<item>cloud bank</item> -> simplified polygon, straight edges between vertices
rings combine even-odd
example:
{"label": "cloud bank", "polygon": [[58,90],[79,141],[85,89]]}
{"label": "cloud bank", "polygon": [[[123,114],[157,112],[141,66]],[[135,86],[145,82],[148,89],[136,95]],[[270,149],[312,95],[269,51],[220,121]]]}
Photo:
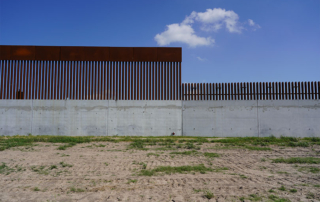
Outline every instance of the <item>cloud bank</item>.
{"label": "cloud bank", "polygon": [[[192,25],[196,23],[200,23],[200,30],[207,32],[216,32],[223,28],[225,28],[227,32],[232,33],[241,33],[244,28],[239,21],[239,16],[235,12],[230,10],[226,11],[225,9],[217,8],[212,9],[208,9],[204,12],[196,12],[194,11],[188,16],[179,24],[178,23],[167,25],[167,29],[163,32],[159,34],[157,34],[154,38],[158,44],[158,45],[163,46],[168,45],[175,42],[179,42],[187,44],[191,47],[203,46],[207,46],[215,44],[215,40],[210,37],[202,37],[197,35]],[[250,18],[248,21],[249,26],[253,28],[254,31],[261,27]]]}

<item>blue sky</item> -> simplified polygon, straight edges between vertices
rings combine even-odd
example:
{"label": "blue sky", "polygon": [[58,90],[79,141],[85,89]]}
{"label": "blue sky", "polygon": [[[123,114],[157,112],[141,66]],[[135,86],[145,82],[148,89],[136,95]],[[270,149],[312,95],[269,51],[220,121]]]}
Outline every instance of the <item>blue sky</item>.
{"label": "blue sky", "polygon": [[320,81],[320,0],[314,0],[151,0],[18,0],[0,0],[0,45],[46,45],[69,46],[96,46],[181,47],[183,51],[182,76],[183,82],[223,82]]}

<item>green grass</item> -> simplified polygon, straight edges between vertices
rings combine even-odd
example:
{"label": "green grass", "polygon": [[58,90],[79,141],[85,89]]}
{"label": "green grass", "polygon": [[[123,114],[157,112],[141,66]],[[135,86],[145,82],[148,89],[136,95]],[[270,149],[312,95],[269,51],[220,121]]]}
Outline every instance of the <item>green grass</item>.
{"label": "green grass", "polygon": [[211,153],[205,152],[204,155],[205,157],[214,158],[215,157],[219,157],[220,155],[216,153]]}
{"label": "green grass", "polygon": [[73,165],[62,162],[60,162],[60,165],[63,167],[72,167]]}
{"label": "green grass", "polygon": [[301,172],[306,172],[315,173],[315,174],[320,172],[320,169],[316,167],[301,167],[297,170]]}
{"label": "green grass", "polygon": [[212,199],[214,196],[214,194],[212,192],[208,191],[206,191],[204,195],[204,197],[208,199]]}
{"label": "green grass", "polygon": [[192,150],[192,151],[176,152],[170,152],[170,154],[185,155],[194,155],[198,153],[196,150]]}
{"label": "green grass", "polygon": [[[247,145],[249,149],[254,146],[261,146],[276,145],[280,146],[303,147],[307,147],[316,144],[320,145],[320,138],[316,137],[305,138],[283,137],[277,138],[273,136],[267,137],[237,137],[217,139],[215,137],[211,138],[199,137],[173,136],[169,136],[155,137],[151,136],[147,137],[137,136],[123,136],[105,137],[83,136],[74,137],[72,136],[35,136],[31,135],[27,136],[4,136],[0,137],[0,151],[2,151],[13,147],[26,146],[32,146],[33,144],[41,142],[46,143],[64,143],[65,145],[60,146],[59,149],[64,150],[77,144],[95,142],[131,142],[129,148],[134,149],[146,149],[145,145],[159,145],[161,144],[166,147],[175,147],[180,148],[182,147],[181,143],[185,143],[185,148],[198,150],[200,147],[193,144],[201,145],[203,143],[223,143],[225,146],[230,148],[239,147],[245,148]],[[259,150],[270,150],[265,147],[258,147]],[[98,147],[104,147],[101,143]],[[175,143],[179,142],[179,144]]]}
{"label": "green grass", "polygon": [[14,169],[7,166],[6,163],[2,163],[0,166],[0,174],[4,174],[8,175],[16,170],[14,170]]}
{"label": "green grass", "polygon": [[306,198],[309,199],[315,199],[315,195],[313,193],[309,192],[306,194]]}
{"label": "green grass", "polygon": [[320,188],[320,185],[314,185],[314,187]]}
{"label": "green grass", "polygon": [[295,189],[290,189],[289,191],[292,193],[296,193],[298,191]]}
{"label": "green grass", "polygon": [[276,202],[290,202],[290,200],[284,198],[280,198],[277,196],[273,195],[269,195],[268,198],[273,201]]}
{"label": "green grass", "polygon": [[273,163],[279,163],[296,164],[320,164],[320,158],[308,157],[292,157],[290,158],[286,158],[288,159],[283,158],[279,158],[275,159],[272,160]]}
{"label": "green grass", "polygon": [[48,175],[49,174],[49,170],[44,168],[46,167],[44,166],[37,166],[39,167],[35,166],[32,166],[30,167],[32,171],[38,173],[39,174]]}
{"label": "green grass", "polygon": [[191,166],[181,166],[177,167],[167,166],[160,166],[154,169],[150,170],[141,170],[139,174],[139,175],[144,176],[152,176],[157,174],[158,173],[170,174],[181,173],[195,172],[199,172],[203,174],[207,172],[211,172],[215,171],[214,169],[205,167],[203,164],[199,164],[201,165]]}
{"label": "green grass", "polygon": [[263,198],[255,194],[251,194],[251,196],[250,194],[248,199],[251,201],[261,201],[262,199]]}
{"label": "green grass", "polygon": [[158,157],[160,155],[156,153],[147,153],[147,157],[151,156],[155,156]]}
{"label": "green grass", "polygon": [[279,188],[277,189],[281,191],[286,191],[286,189],[283,185]]}
{"label": "green grass", "polygon": [[49,169],[51,170],[56,169],[57,169],[57,166],[55,165],[51,165]]}
{"label": "green grass", "polygon": [[84,192],[85,190],[79,188],[71,187],[70,190],[72,192]]}
{"label": "green grass", "polygon": [[250,146],[245,146],[245,148],[249,150],[264,151],[269,151],[272,149],[268,147],[264,147]]}
{"label": "green grass", "polygon": [[39,191],[41,190],[37,187],[35,187],[34,186],[33,191]]}
{"label": "green grass", "polygon": [[135,179],[131,180],[133,179],[129,179],[127,183],[128,184],[133,183],[135,183],[139,180]]}

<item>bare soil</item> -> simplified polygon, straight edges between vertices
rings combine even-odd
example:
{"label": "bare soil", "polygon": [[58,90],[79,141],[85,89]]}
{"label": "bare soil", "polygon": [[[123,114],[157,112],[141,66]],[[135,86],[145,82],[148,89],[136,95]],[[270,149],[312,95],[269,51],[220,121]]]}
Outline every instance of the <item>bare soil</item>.
{"label": "bare soil", "polygon": [[[130,143],[126,142],[115,143],[105,142],[99,143],[78,144],[65,150],[56,150],[62,144],[40,143],[35,146],[19,147],[13,148],[0,152],[0,163],[5,163],[8,168],[6,172],[0,174],[0,201],[91,201],[166,201],[170,202],[189,201],[276,201],[268,197],[271,195],[292,201],[320,201],[320,173],[309,172],[308,167],[320,168],[320,165],[272,163],[272,159],[282,157],[320,157],[320,145],[304,148],[298,148],[271,146],[272,151],[255,151],[237,148],[223,149],[219,148],[217,143],[206,143],[199,145],[201,148],[196,155],[173,155],[169,153],[174,150],[154,150],[155,146],[148,146],[149,150],[126,149]],[[229,169],[201,174],[197,172],[181,173],[168,175],[160,173],[154,176],[138,176],[139,171],[145,168],[142,163],[146,164],[146,171],[161,166],[179,166],[204,164],[208,168],[220,168],[225,167]],[[201,154],[205,152],[219,153],[221,157],[209,158]],[[213,193],[213,197],[208,200],[205,193]],[[182,148],[174,151],[191,151]],[[285,187],[285,191],[278,190],[281,186]],[[148,153],[154,153],[159,155],[148,155]],[[296,188],[296,192],[289,191]],[[270,192],[271,188],[275,192]]]}

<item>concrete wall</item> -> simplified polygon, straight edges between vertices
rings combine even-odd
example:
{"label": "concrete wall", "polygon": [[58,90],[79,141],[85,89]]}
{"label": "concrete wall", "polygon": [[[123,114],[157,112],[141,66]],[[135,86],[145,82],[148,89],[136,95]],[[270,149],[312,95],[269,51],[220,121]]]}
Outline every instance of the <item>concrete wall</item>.
{"label": "concrete wall", "polygon": [[182,120],[181,111],[181,101],[101,101],[56,100],[0,100],[0,135],[26,135],[30,133],[34,135],[54,135],[85,136],[89,135],[100,136],[127,135],[144,136],[151,136],[170,135],[173,131],[177,135],[181,135],[181,124]]}
{"label": "concrete wall", "polygon": [[320,100],[269,101],[126,101],[60,100],[0,100],[0,135],[26,135],[30,133],[34,135],[57,135],[80,136],[92,135],[97,136],[129,135],[142,136],[167,136],[174,132],[179,136],[211,136],[228,137],[237,136],[241,137],[248,136],[268,136],[272,134],[276,136],[282,135],[299,137],[314,136],[320,137]]}
{"label": "concrete wall", "polygon": [[263,137],[273,135],[278,137],[282,135],[284,136],[305,137],[320,137],[320,100],[289,100],[285,101],[275,100],[266,100],[258,101],[183,101],[183,136],[206,136],[229,137],[234,137],[257,136]]}

